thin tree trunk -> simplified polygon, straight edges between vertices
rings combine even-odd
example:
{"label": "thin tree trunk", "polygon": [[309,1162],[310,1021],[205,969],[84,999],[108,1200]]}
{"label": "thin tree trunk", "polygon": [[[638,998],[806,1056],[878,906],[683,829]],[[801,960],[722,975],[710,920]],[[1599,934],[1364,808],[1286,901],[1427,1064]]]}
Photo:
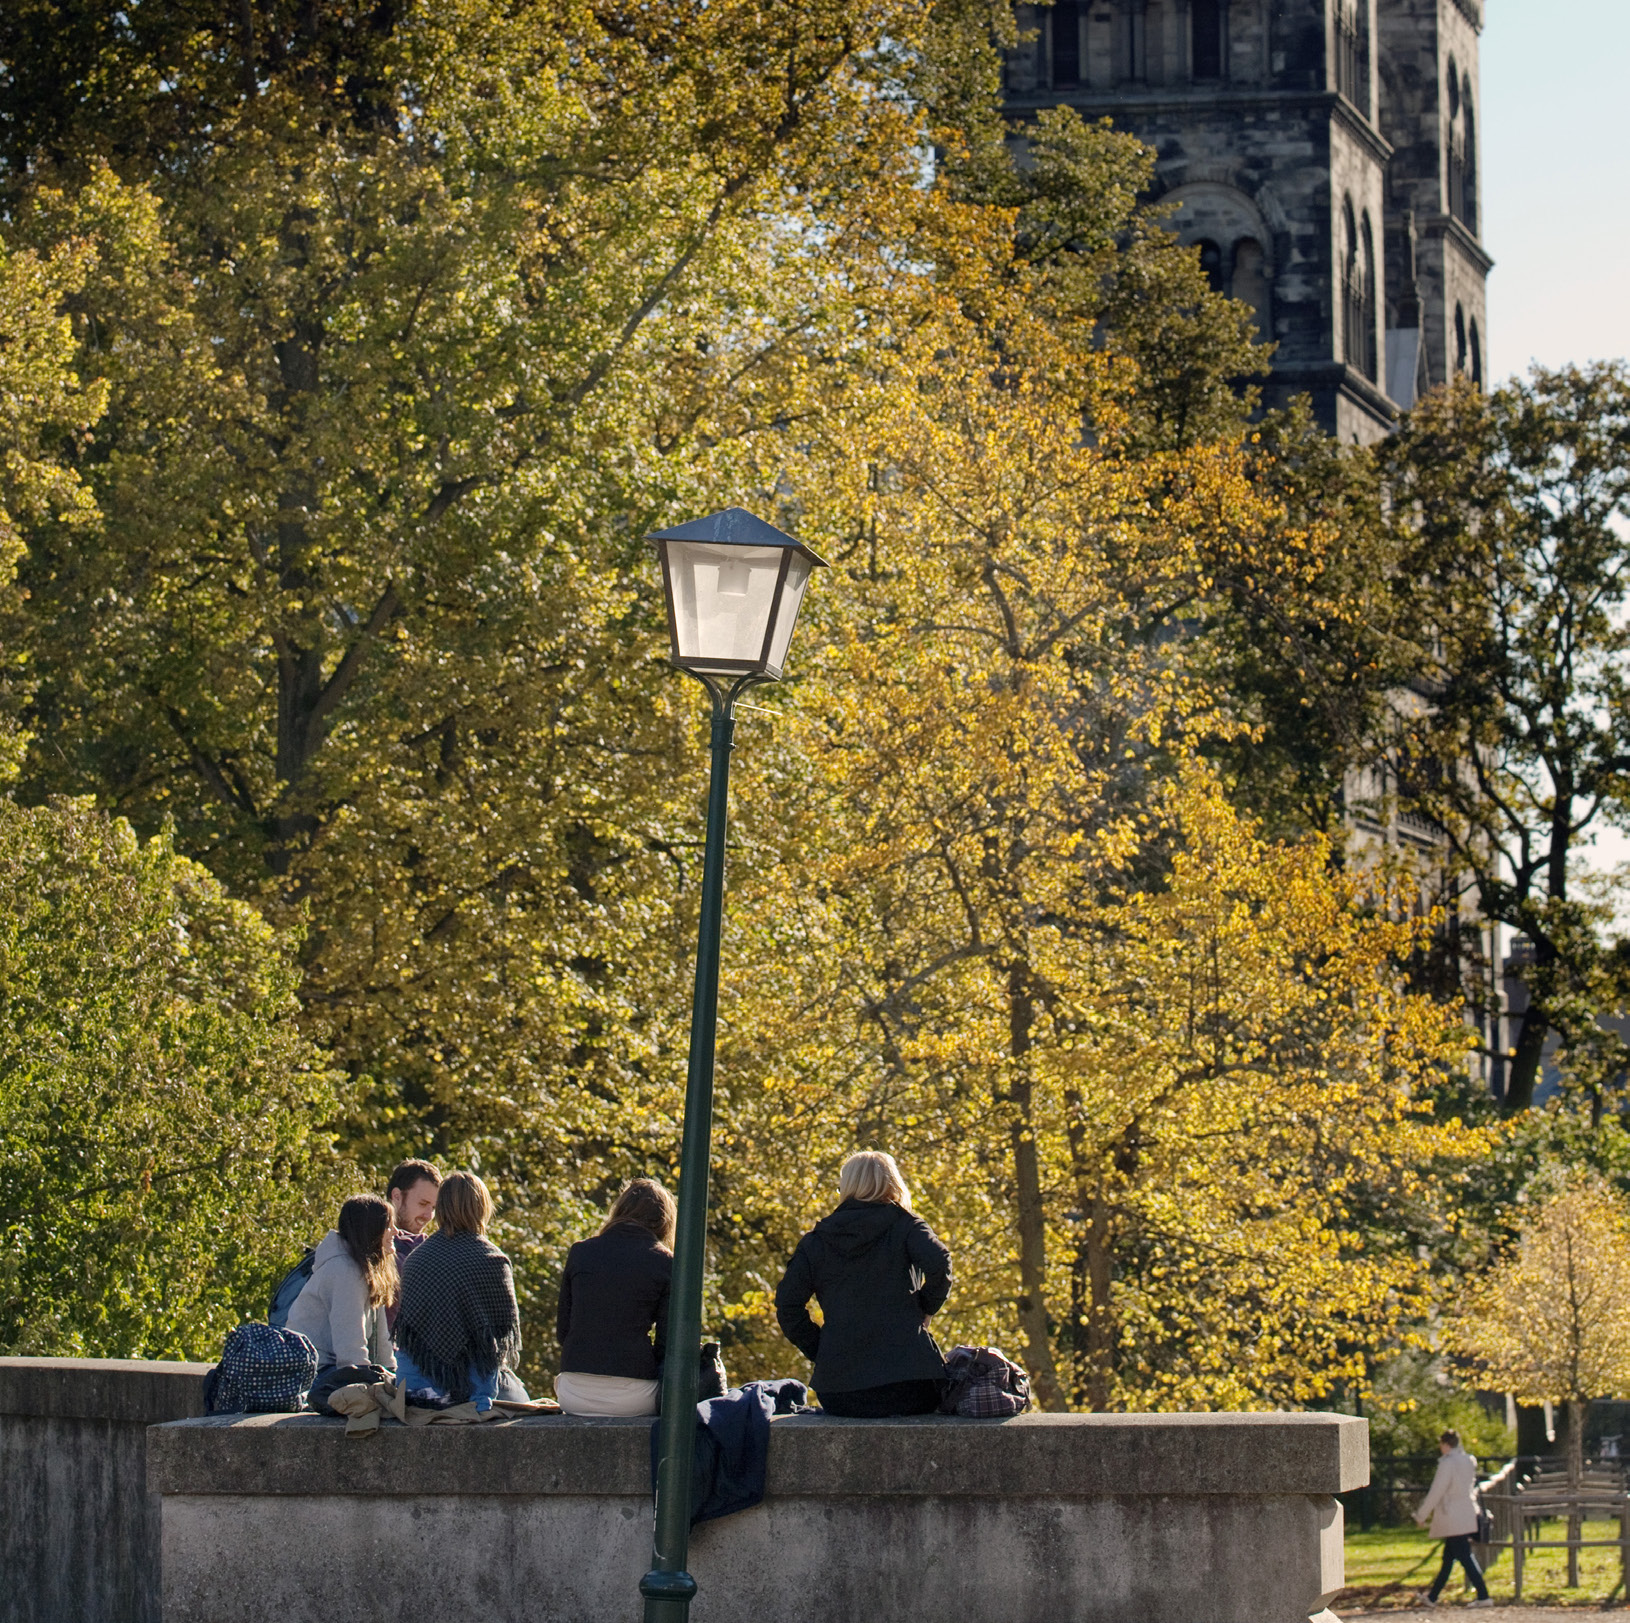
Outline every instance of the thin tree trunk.
{"label": "thin tree trunk", "polygon": [[[1567,1426],[1567,1465],[1570,1498],[1576,1500],[1582,1491],[1584,1431],[1586,1404],[1578,1399],[1570,1399],[1568,1403]],[[1578,1509],[1571,1509],[1568,1521],[1567,1588],[1579,1587],[1579,1541],[1583,1533],[1582,1517]]]}
{"label": "thin tree trunk", "polygon": [[1077,1208],[1082,1215],[1081,1259],[1087,1288],[1078,1330],[1083,1347],[1081,1383],[1089,1410],[1100,1413],[1109,1411],[1114,1370],[1115,1332],[1112,1297],[1113,1267],[1113,1208],[1105,1190],[1103,1168],[1095,1165],[1082,1123],[1083,1099],[1073,1088],[1064,1097]]}
{"label": "thin tree trunk", "polygon": [[1046,1305],[1046,1240],[1045,1213],[1033,1119],[1033,1085],[1029,1076],[1035,1006],[1028,965],[1020,960],[1009,967],[1008,988],[1012,1076],[1005,1094],[1012,1116],[1010,1137],[1016,1194],[1020,1274],[1018,1320],[1026,1342],[1026,1361],[1036,1399],[1044,1410],[1063,1413],[1068,1407],[1052,1353]]}

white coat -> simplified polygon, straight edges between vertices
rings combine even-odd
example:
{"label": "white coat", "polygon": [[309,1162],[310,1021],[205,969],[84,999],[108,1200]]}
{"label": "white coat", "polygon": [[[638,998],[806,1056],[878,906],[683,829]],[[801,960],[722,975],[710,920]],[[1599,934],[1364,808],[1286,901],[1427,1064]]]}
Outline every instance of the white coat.
{"label": "white coat", "polygon": [[316,1250],[312,1273],[289,1311],[286,1327],[311,1339],[317,1351],[320,1371],[332,1366],[374,1363],[394,1371],[395,1362],[383,1310],[369,1306],[365,1279],[335,1230],[330,1230]]}
{"label": "white coat", "polygon": [[1431,1518],[1430,1534],[1436,1539],[1475,1534],[1478,1522],[1477,1465],[1476,1458],[1457,1445],[1440,1458],[1430,1490],[1416,1512],[1415,1521],[1422,1523]]}

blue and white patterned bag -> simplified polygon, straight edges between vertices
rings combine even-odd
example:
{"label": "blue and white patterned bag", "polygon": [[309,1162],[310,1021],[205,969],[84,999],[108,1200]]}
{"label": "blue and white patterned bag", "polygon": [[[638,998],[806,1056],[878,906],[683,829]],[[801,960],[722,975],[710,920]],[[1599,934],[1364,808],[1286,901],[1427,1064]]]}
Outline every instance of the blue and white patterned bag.
{"label": "blue and white patterned bag", "polygon": [[219,1365],[206,1385],[207,1405],[210,1413],[272,1413],[300,1411],[317,1374],[318,1357],[314,1345],[303,1334],[257,1322],[246,1322],[228,1333]]}

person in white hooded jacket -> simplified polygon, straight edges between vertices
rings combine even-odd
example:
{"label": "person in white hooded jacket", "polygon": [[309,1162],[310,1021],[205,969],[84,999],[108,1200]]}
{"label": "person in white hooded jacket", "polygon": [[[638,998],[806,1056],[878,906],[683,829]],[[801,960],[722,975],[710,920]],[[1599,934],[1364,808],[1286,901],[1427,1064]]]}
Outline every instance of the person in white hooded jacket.
{"label": "person in white hooded jacket", "polygon": [[321,1408],[314,1395],[321,1389],[333,1387],[329,1372],[351,1372],[349,1380],[377,1379],[372,1370],[394,1371],[395,1361],[385,1310],[398,1294],[399,1279],[392,1237],[392,1207],[376,1195],[358,1195],[343,1202],[336,1228],[326,1235],[316,1250],[311,1275],[290,1309],[286,1327],[310,1339],[318,1355],[318,1371],[312,1406]]}
{"label": "person in white hooded jacket", "polygon": [[1430,1516],[1432,1537],[1444,1540],[1441,1568],[1429,1591],[1421,1597],[1425,1604],[1436,1605],[1457,1560],[1477,1593],[1476,1607],[1492,1606],[1485,1580],[1470,1546],[1478,1528],[1479,1513],[1476,1459],[1461,1447],[1459,1434],[1449,1429],[1440,1435],[1440,1459],[1430,1490],[1415,1514],[1417,1524],[1424,1525]]}

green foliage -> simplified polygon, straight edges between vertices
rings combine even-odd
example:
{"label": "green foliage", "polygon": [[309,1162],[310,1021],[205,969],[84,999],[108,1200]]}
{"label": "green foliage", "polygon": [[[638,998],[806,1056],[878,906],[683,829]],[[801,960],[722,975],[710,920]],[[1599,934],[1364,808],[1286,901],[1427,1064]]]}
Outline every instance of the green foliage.
{"label": "green foliage", "polygon": [[1630,368],[1621,362],[1534,372],[1486,397],[1465,383],[1426,399],[1380,453],[1399,542],[1396,584],[1419,650],[1418,686],[1431,700],[1399,718],[1402,792],[1443,829],[1481,915],[1519,931],[1533,950],[1520,972],[1529,995],[1512,1056],[1505,1104],[1513,1111],[1531,1106],[1548,1035],[1561,1036],[1565,1069],[1582,1091],[1599,1096],[1621,1079],[1630,1050],[1599,1022],[1630,994],[1630,966],[1606,901],[1578,883],[1584,845],[1602,825],[1630,827],[1630,441]]}
{"label": "green foliage", "polygon": [[[854,1133],[916,1156],[929,1208],[981,1254],[963,1322],[984,1337],[1023,1334],[1058,1403],[1093,1369],[1093,1402],[1275,1401],[1325,1389],[1296,1344],[1317,1257],[1349,1281],[1350,1344],[1382,1334],[1417,1284],[1413,1250],[1350,1229],[1330,1190],[1350,1187],[1360,1216],[1416,1179],[1408,1090],[1377,1085],[1369,1022],[1306,1059],[1296,1100],[1262,1066],[1232,1103],[1228,1071],[1196,1073],[1226,1123],[1180,1171],[1194,1208],[1166,1215],[1167,1161],[1120,1144],[1174,1146],[1173,1111],[1114,1103],[1179,1064],[1197,1003],[1161,966],[1204,959],[1211,925],[1159,912],[1175,834],[1143,816],[1175,760],[1248,724],[1267,742],[1235,754],[1245,798],[1272,782],[1274,827],[1319,825],[1390,669],[1374,650],[1369,551],[1373,482],[1293,416],[1249,436],[1250,393],[1267,351],[1140,198],[1154,157],[1130,137],[1060,110],[1038,116],[1018,166],[993,103],[1006,7],[829,0],[584,6],[566,1],[135,7],[113,17],[79,0],[26,0],[0,21],[7,243],[37,264],[84,243],[83,274],[62,286],[77,381],[105,412],[59,459],[96,502],[95,527],[48,509],[28,518],[21,645],[31,662],[23,800],[79,793],[174,842],[279,931],[300,932],[301,1026],[371,1090],[353,1107],[351,1147],[372,1167],[405,1150],[476,1164],[494,1185],[523,1297],[530,1373],[548,1364],[552,1271],[623,1176],[673,1170],[703,799],[696,694],[663,670],[655,574],[640,538],[656,521],[741,501],[808,533],[839,565],[814,591],[779,721],[744,720],[722,1038],[713,1302],[749,1364],[786,1356],[764,1332],[772,1277]],[[1266,1041],[1225,994],[1257,973],[1290,1000],[1286,1030],[1317,1024],[1355,908],[1316,844],[1262,858],[1253,822],[1249,858],[1225,866],[1250,917],[1265,873],[1292,875],[1324,946],[1265,925],[1207,1015]],[[1100,1076],[1076,1053],[1074,1019],[1132,1006],[1104,983],[1134,903],[1107,893],[1137,878],[1157,915],[1138,1076]],[[1319,1177],[1309,1153],[1258,1165],[1260,1119],[1324,1142],[1325,1070],[1373,1103],[1352,1183]],[[1229,1269],[1177,1275],[1151,1239],[1157,1217],[1190,1259],[1213,1255],[1210,1224],[1277,1235],[1228,1246]],[[1087,1316],[1145,1326],[1105,1392],[1111,1345],[1074,1346]],[[1255,1384],[1235,1385],[1238,1313],[1270,1325]],[[1078,1215],[1097,1178],[1112,1210],[1089,1245]],[[236,1118],[213,1100],[190,1132],[206,1146]],[[1281,697],[1288,671],[1306,675],[1311,715]],[[1442,1021],[1384,998],[1417,1033]]]}
{"label": "green foliage", "polygon": [[333,1122],[346,1103],[341,1080],[297,1027],[296,972],[288,942],[162,837],[140,843],[127,824],[72,801],[28,810],[0,798],[0,1348],[9,1353],[206,1358],[243,1313],[263,1313],[267,1287],[348,1190],[347,1169],[333,1152]]}
{"label": "green foliage", "polygon": [[1458,1432],[1466,1449],[1484,1462],[1512,1454],[1517,1446],[1514,1430],[1506,1425],[1503,1413],[1492,1412],[1476,1396],[1442,1379],[1439,1361],[1421,1351],[1404,1351],[1383,1365],[1372,1377],[1372,1394],[1365,1411],[1369,1419],[1372,1455],[1436,1456],[1440,1434],[1449,1428]]}

